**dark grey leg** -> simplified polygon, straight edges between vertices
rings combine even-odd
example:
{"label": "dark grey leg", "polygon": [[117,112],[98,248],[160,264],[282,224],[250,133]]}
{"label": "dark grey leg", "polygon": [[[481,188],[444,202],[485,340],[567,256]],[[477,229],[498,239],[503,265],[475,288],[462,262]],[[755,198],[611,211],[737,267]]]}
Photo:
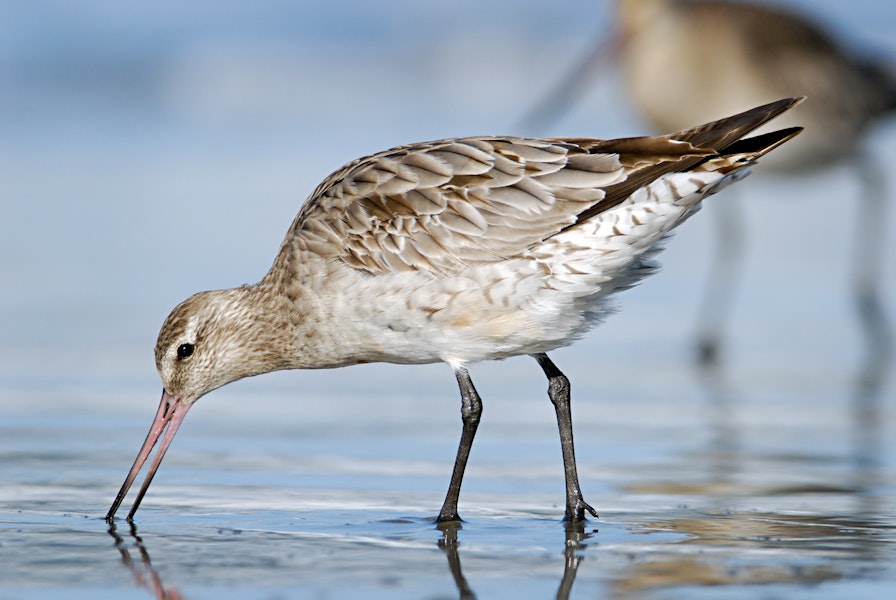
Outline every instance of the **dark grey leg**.
{"label": "dark grey leg", "polygon": [[701,305],[698,312],[697,337],[697,364],[703,367],[713,367],[719,364],[725,329],[735,304],[737,288],[743,269],[744,243],[745,236],[742,212],[735,196],[729,188],[724,193],[725,197],[714,203],[710,211],[716,218],[716,248],[712,255],[710,268]]}
{"label": "dark grey leg", "polygon": [[548,394],[555,408],[559,430],[564,467],[566,488],[566,501],[565,520],[570,521],[583,521],[585,511],[598,518],[596,510],[584,501],[581,491],[577,473],[573,437],[570,403],[570,383],[566,377],[544,353],[532,355],[542,368],[549,381]]}
{"label": "dark grey leg", "polygon": [[481,401],[467,370],[463,368],[457,368],[455,373],[461,393],[462,407],[461,411],[463,428],[455,463],[448,491],[437,521],[441,523],[460,520],[457,508],[461,484],[474,437],[479,424],[482,411]]}
{"label": "dark grey leg", "polygon": [[885,365],[893,351],[893,332],[886,313],[880,283],[887,280],[882,273],[882,259],[885,255],[887,204],[886,176],[880,164],[866,150],[856,155],[855,162],[861,183],[859,212],[860,216],[857,220],[852,275],[857,311],[866,341],[866,363],[880,362]]}

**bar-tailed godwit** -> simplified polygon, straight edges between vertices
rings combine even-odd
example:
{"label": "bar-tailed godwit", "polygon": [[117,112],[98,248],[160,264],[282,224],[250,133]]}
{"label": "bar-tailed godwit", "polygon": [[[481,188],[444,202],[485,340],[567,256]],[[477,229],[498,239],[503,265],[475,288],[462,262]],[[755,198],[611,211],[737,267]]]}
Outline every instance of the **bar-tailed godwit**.
{"label": "bar-tailed godwit", "polygon": [[576,472],[568,381],[546,353],[575,341],[604,318],[611,295],[638,282],[657,268],[650,259],[665,236],[695,211],[702,198],[747,174],[749,164],[799,133],[799,127],[744,137],[801,101],[787,99],[668,136],[614,139],[482,137],[443,140],[400,147],[351,162],[327,178],[310,196],[289,229],[270,271],[255,285],[198,293],[177,306],[164,322],[154,351],[163,386],[161,402],[146,439],[106,518],[113,518],[157,441],[162,441],[127,518],[131,520],[190,406],[207,393],[237,379],[283,369],[330,368],[373,362],[412,364],[446,362],[454,371],[461,392],[462,434],[448,493],[437,519],[441,522],[458,520],[457,504],[464,470],[483,407],[466,367],[469,363],[527,354],[535,358],[547,377],[559,427],[566,486],[565,518],[576,521],[596,512],[583,498]]}

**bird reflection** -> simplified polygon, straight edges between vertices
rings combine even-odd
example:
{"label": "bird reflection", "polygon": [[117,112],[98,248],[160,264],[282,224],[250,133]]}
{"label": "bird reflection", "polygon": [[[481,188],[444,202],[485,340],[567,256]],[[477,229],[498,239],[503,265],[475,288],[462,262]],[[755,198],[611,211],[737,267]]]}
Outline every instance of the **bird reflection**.
{"label": "bird reflection", "polygon": [[615,597],[642,596],[645,591],[683,586],[737,586],[761,584],[800,584],[808,587],[824,582],[852,578],[872,567],[869,559],[877,558],[883,566],[888,564],[889,544],[878,519],[830,515],[745,511],[699,512],[643,524],[645,529],[687,535],[673,547],[651,548],[635,558],[614,576],[611,586]]}
{"label": "bird reflection", "polygon": [[[851,441],[849,454],[844,457],[851,470],[840,484],[771,484],[767,481],[752,484],[740,477],[758,457],[749,455],[741,443],[743,425],[736,416],[741,395],[721,368],[712,365],[699,370],[707,397],[706,412],[711,435],[703,457],[709,478],[704,482],[689,484],[661,482],[628,487],[630,491],[705,496],[699,503],[713,507],[669,515],[641,525],[647,530],[679,533],[688,536],[676,543],[677,548],[665,546],[639,555],[613,578],[611,587],[614,598],[638,597],[651,590],[682,586],[711,586],[779,583],[810,585],[852,577],[864,568],[889,561],[888,525],[880,491],[884,475],[880,457],[885,455],[881,403],[890,370],[885,356],[871,355],[858,371],[851,393]],[[731,498],[790,496],[807,494],[845,495],[854,502],[854,509],[845,513],[766,512],[730,509]],[[753,557],[749,562],[742,559],[748,554]],[[760,560],[765,552],[770,559]],[[793,458],[779,457],[782,462]]]}
{"label": "bird reflection", "polygon": [[710,435],[707,452],[710,462],[708,469],[711,479],[725,487],[733,486],[738,475],[742,470],[742,462],[741,427],[737,417],[737,409],[739,402],[738,393],[724,369],[714,364],[706,364],[698,372],[706,397],[705,407]]}
{"label": "bird reflection", "polygon": [[877,492],[882,484],[883,468],[880,457],[885,455],[883,430],[884,422],[881,406],[890,373],[888,353],[867,352],[865,361],[855,378],[851,402],[852,412],[851,449],[852,483],[858,499],[857,514],[871,518],[875,518],[881,514],[880,496]]}
{"label": "bird reflection", "polygon": [[[569,598],[582,557],[582,553],[587,546],[585,542],[596,530],[585,532],[585,522],[580,520],[565,522],[564,559],[564,571],[556,595],[557,600],[565,600]],[[437,523],[437,527],[442,533],[442,537],[438,543],[439,548],[445,553],[451,573],[458,591],[458,595],[461,600],[475,600],[476,596],[463,574],[458,549],[458,532],[461,528],[461,522]]]}
{"label": "bird reflection", "polygon": [[[852,276],[857,312],[868,351],[890,353],[892,333],[880,298],[879,284],[885,232],[885,188],[882,167],[861,150],[864,134],[881,119],[896,112],[896,72],[876,57],[853,52],[803,15],[782,8],[724,0],[617,0],[618,33],[589,52],[556,88],[524,118],[520,126],[528,130],[544,130],[584,92],[603,64],[620,63],[630,102],[655,129],[670,131],[776,97],[806,95],[809,100],[787,117],[806,128],[803,136],[762,166],[788,173],[800,173],[841,164],[852,166],[859,180],[860,213]],[[734,258],[740,255],[741,222],[729,197],[710,207],[720,213],[717,247],[698,326],[698,358],[704,364],[716,361],[738,266]]]}
{"label": "bird reflection", "polygon": [[442,537],[438,542],[438,546],[446,555],[450,571],[457,587],[459,598],[462,600],[471,600],[476,598],[467,581],[462,572],[458,550],[457,533],[461,526],[459,521],[437,522],[437,527],[442,533]]}
{"label": "bird reflection", "polygon": [[796,565],[768,564],[762,565],[726,565],[717,559],[713,560],[698,556],[688,556],[676,552],[663,555],[653,554],[646,560],[639,561],[623,571],[611,584],[613,598],[643,597],[643,593],[659,589],[668,589],[681,586],[710,586],[772,584],[795,584],[814,585],[827,581],[840,579],[844,576],[837,569],[825,566],[803,567]]}
{"label": "bird reflection", "polygon": [[111,522],[108,531],[115,541],[115,546],[120,552],[123,564],[131,573],[138,586],[145,588],[156,598],[160,600],[183,600],[184,596],[174,587],[166,587],[158,573],[152,565],[149,554],[146,549],[141,538],[137,534],[135,525],[131,522],[126,537],[131,540],[139,555],[140,563],[135,562],[131,555],[130,543],[118,532],[115,523]]}
{"label": "bird reflection", "polygon": [[587,546],[584,542],[593,534],[590,532],[586,533],[584,529],[584,522],[580,521],[571,522],[567,521],[565,525],[566,539],[565,549],[564,553],[565,557],[565,564],[563,577],[556,596],[557,600],[565,600],[569,597],[577,572],[577,570],[582,559],[582,552]]}
{"label": "bird reflection", "polygon": [[[109,525],[108,532],[121,556],[122,563],[132,576],[138,586],[147,590],[157,599],[172,600],[183,600],[184,597],[178,589],[172,586],[166,586],[159,574],[152,564],[149,553],[134,524],[130,523],[127,531],[120,533],[114,522]],[[598,530],[586,532],[584,520],[566,524],[563,544],[564,566],[556,596],[560,600],[566,600],[570,595],[586,544],[586,540]],[[462,570],[460,554],[458,550],[458,533],[461,528],[461,523],[456,521],[436,524],[442,535],[436,544],[445,556],[460,599],[465,600],[474,600],[476,595],[464,575]],[[135,549],[138,559],[133,556]]]}

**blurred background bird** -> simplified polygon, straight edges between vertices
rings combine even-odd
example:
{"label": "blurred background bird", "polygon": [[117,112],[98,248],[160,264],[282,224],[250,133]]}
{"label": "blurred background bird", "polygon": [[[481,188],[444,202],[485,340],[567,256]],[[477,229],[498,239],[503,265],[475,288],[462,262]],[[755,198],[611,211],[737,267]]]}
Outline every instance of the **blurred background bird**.
{"label": "blurred background bird", "polygon": [[[889,325],[880,300],[879,284],[885,231],[886,194],[882,166],[863,150],[863,140],[870,129],[896,110],[896,69],[880,56],[845,45],[807,15],[777,6],[722,0],[617,0],[615,32],[585,55],[569,73],[520,123],[524,130],[545,129],[585,91],[602,65],[612,62],[620,67],[627,96],[640,115],[656,130],[676,130],[705,118],[713,118],[779,97],[801,95],[809,97],[803,106],[787,115],[788,124],[805,126],[805,134],[763,166],[788,174],[811,174],[842,163],[852,167],[860,183],[858,229],[856,233],[852,280],[855,303],[869,355],[885,360],[891,349]],[[724,325],[732,306],[742,247],[742,220],[731,197],[711,207],[717,218],[718,240],[697,325],[697,356],[701,365],[718,362]]]}

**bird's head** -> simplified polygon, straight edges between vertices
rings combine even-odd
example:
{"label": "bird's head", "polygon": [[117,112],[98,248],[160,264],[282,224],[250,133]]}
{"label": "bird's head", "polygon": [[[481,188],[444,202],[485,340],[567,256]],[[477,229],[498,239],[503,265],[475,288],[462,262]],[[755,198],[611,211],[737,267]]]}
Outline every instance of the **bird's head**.
{"label": "bird's head", "polygon": [[163,383],[162,397],[155,418],[145,441],[120,491],[107,516],[107,521],[112,519],[156,443],[161,439],[160,446],[128,517],[132,518],[180,425],[191,406],[205,394],[230,382],[288,366],[283,362],[290,339],[282,331],[258,315],[272,314],[264,304],[265,297],[254,288],[244,286],[236,289],[202,292],[190,297],[175,308],[164,322],[155,347],[156,365]]}
{"label": "bird's head", "polygon": [[257,345],[263,328],[255,319],[251,304],[251,288],[241,287],[236,289],[201,292],[192,296],[180,304],[169,314],[162,327],[155,346],[155,361],[165,392],[187,404],[191,404],[207,393],[230,382],[265,371],[260,361],[266,353]]}

